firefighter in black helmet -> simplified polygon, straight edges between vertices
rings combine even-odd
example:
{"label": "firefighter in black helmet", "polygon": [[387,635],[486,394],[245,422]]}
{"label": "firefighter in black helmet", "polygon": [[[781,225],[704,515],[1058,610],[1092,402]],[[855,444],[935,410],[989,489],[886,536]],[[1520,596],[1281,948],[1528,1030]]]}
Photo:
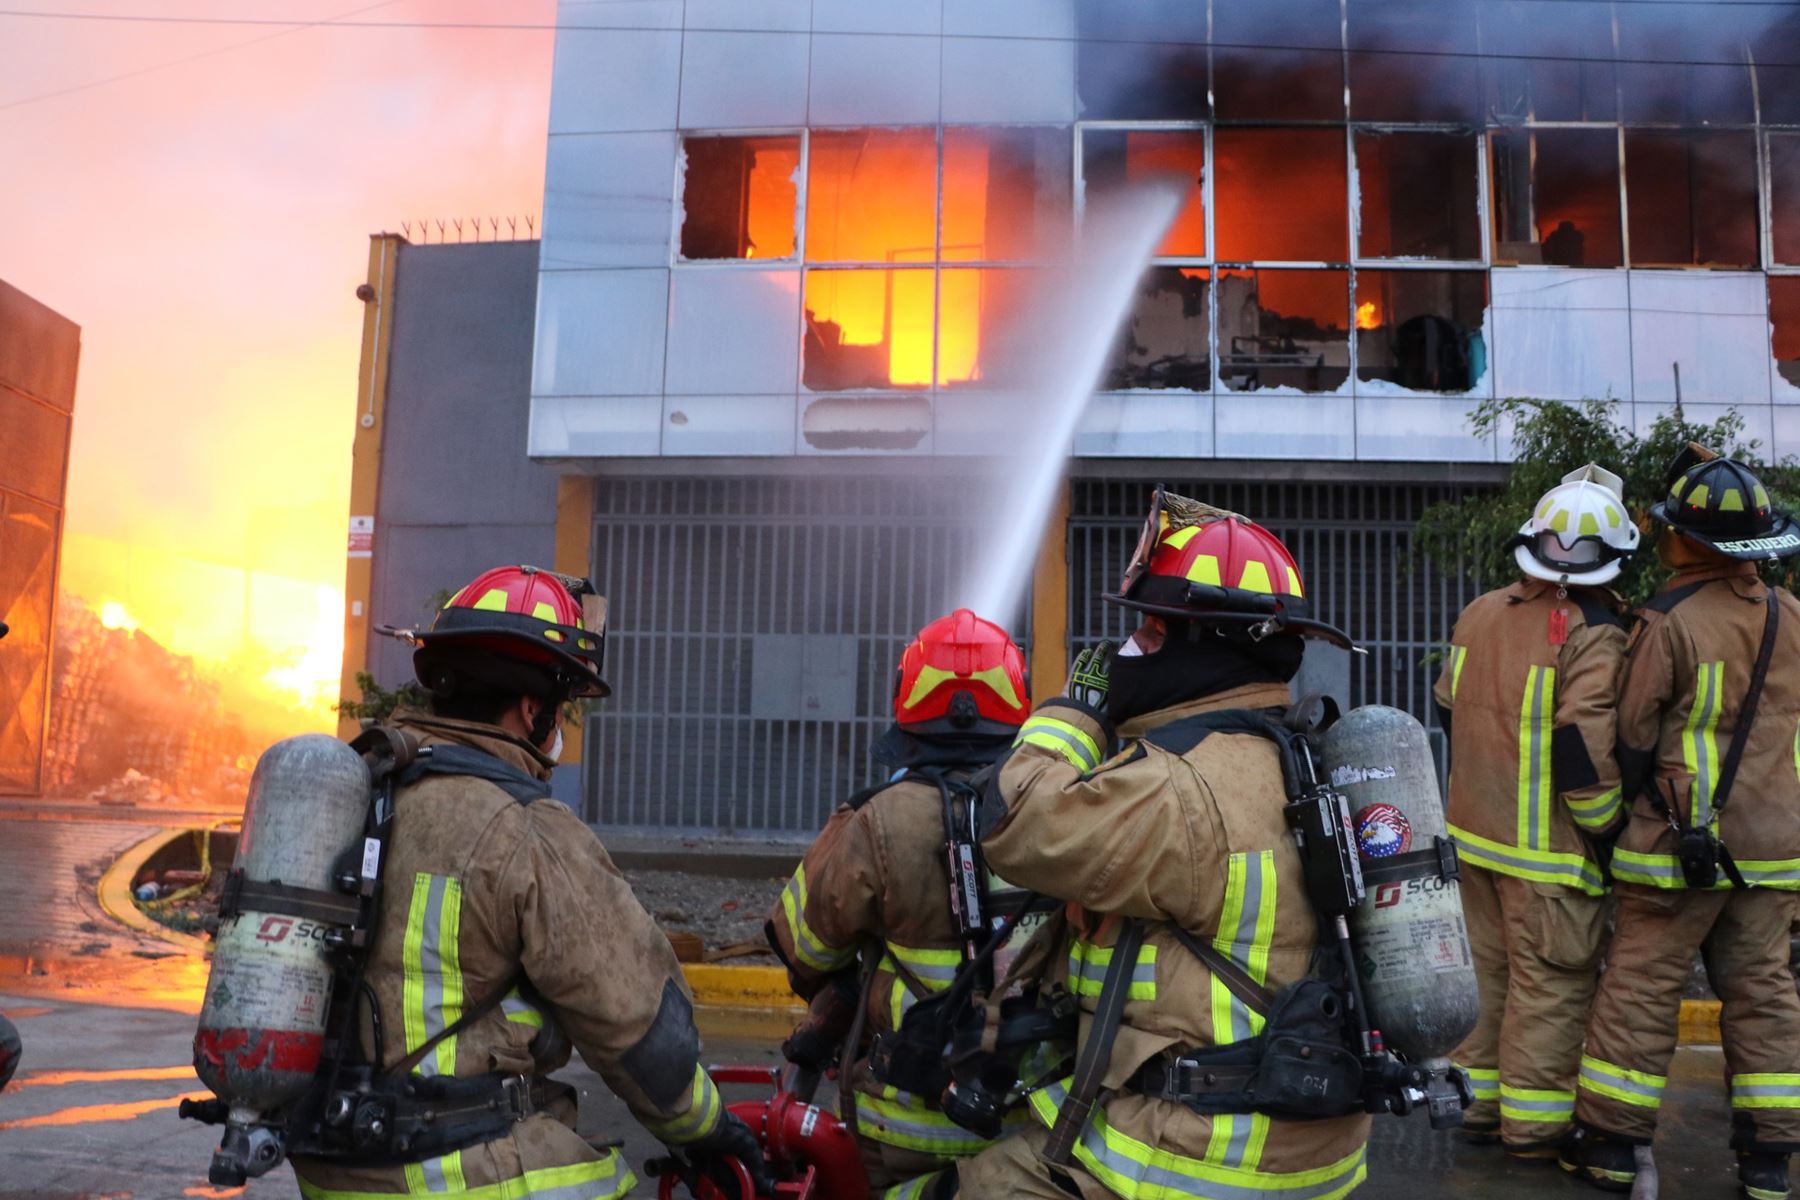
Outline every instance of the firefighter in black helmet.
{"label": "firefighter in black helmet", "polygon": [[1579,1074],[1575,1131],[1561,1158],[1566,1169],[1605,1189],[1630,1190],[1640,1149],[1652,1141],[1676,1040],[1676,1011],[1697,950],[1723,1003],[1722,1029],[1740,1181],[1751,1200],[1781,1200],[1788,1195],[1788,1156],[1800,1147],[1800,1004],[1789,967],[1789,935],[1800,899],[1800,600],[1760,580],[1755,564],[1800,554],[1800,523],[1774,507],[1763,483],[1742,464],[1691,446],[1670,468],[1670,491],[1650,512],[1664,528],[1657,552],[1675,576],[1646,606],[1630,643],[1618,711],[1620,784],[1632,812],[1611,859],[1619,903],[1617,929],[1587,1033]]}

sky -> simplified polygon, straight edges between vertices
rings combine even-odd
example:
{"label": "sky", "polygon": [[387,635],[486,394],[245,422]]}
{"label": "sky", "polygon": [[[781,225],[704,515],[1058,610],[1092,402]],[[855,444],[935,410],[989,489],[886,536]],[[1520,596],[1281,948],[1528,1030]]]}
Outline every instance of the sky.
{"label": "sky", "polygon": [[[369,234],[432,218],[540,215],[553,35],[550,31],[238,26],[25,18],[0,14],[0,160],[9,166],[0,195],[0,276],[83,328],[64,544],[63,588],[95,606],[120,605],[145,634],[321,714],[337,690],[351,441],[363,304],[353,294],[366,275]],[[0,10],[98,14],[554,24],[554,0],[0,0]]]}

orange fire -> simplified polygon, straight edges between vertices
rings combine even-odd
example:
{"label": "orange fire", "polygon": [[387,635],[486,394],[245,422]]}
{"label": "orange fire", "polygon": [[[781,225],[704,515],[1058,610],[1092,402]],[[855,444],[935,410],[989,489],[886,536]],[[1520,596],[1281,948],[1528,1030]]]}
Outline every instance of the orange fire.
{"label": "orange fire", "polygon": [[100,619],[104,628],[111,630],[122,630],[135,633],[139,624],[129,613],[122,603],[110,599],[102,604],[100,612]]}
{"label": "orange fire", "polygon": [[1377,305],[1373,300],[1360,302],[1356,308],[1355,323],[1358,330],[1374,330],[1381,326],[1381,316]]}

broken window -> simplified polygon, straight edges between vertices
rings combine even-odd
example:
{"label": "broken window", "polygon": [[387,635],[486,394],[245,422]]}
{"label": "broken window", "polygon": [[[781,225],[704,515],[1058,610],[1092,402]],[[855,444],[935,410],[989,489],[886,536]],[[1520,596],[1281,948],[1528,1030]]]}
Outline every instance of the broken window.
{"label": "broken window", "polygon": [[1795,387],[1800,389],[1800,276],[1770,276],[1769,281],[1769,304],[1772,328],[1773,347],[1776,369],[1782,378]]}
{"label": "broken window", "polygon": [[1280,5],[1249,3],[1216,4],[1214,10],[1214,102],[1218,118],[1224,120],[1342,120],[1345,114],[1340,0],[1292,0]]}
{"label": "broken window", "polygon": [[1156,254],[1166,257],[1203,257],[1207,251],[1203,186],[1205,163],[1205,138],[1204,131],[1088,130],[1083,143],[1083,179],[1087,193],[1093,196],[1135,181],[1168,176],[1179,178],[1187,188],[1186,197]]}
{"label": "broken window", "polygon": [[1475,260],[1481,256],[1476,139],[1473,134],[1357,132],[1355,148],[1359,198],[1359,253],[1364,257],[1383,258],[1412,257]]}
{"label": "broken window", "polygon": [[1609,121],[1617,119],[1617,93],[1611,4],[1606,0],[1488,0],[1480,9],[1482,50],[1481,71],[1487,119],[1491,121]]}
{"label": "broken window", "polygon": [[1788,265],[1800,265],[1800,134],[1770,135],[1768,141],[1771,194],[1770,202],[1773,261]]}
{"label": "broken window", "polygon": [[1349,376],[1348,308],[1349,276],[1345,270],[1263,269],[1231,269],[1218,272],[1218,314],[1219,379],[1228,388],[1242,392],[1282,386],[1309,392],[1334,392]]}
{"label": "broken window", "polygon": [[1023,384],[1032,355],[1043,353],[1034,340],[1033,303],[1040,294],[1039,271],[1027,268],[949,268],[939,272],[937,378],[939,386],[970,386],[1003,387]]}
{"label": "broken window", "polygon": [[1076,66],[1080,116],[1086,119],[1143,119],[1204,120],[1208,115],[1208,6],[1204,0],[1137,0],[1123,5],[1114,0],[1076,0]]}
{"label": "broken window", "polygon": [[1070,227],[1071,144],[1067,128],[947,128],[944,133],[941,259],[945,261],[997,261],[1058,258],[1066,246]]}
{"label": "broken window", "polygon": [[1348,226],[1346,149],[1342,128],[1220,128],[1214,134],[1217,258],[1234,261],[1348,261]]}
{"label": "broken window", "polygon": [[806,208],[806,258],[810,261],[868,262],[881,264],[933,261],[936,255],[937,135],[933,128],[815,131],[810,140]]}
{"label": "broken window", "polygon": [[1212,390],[1209,299],[1210,272],[1203,268],[1157,267],[1146,272],[1139,284],[1134,304],[1124,324],[1103,384],[1103,390],[1162,389]]}
{"label": "broken window", "polygon": [[1490,133],[1495,264],[1545,264],[1572,267],[1618,267],[1624,264],[1621,224],[1617,133],[1613,129],[1491,129]]}
{"label": "broken window", "polygon": [[795,245],[797,183],[800,143],[798,134],[754,137],[689,137],[683,142],[684,163],[680,254],[683,259],[776,259],[793,257]]}
{"label": "broken window", "polygon": [[803,302],[802,383],[812,391],[829,391],[929,386],[933,376],[934,270],[927,268],[907,269],[815,269],[806,273]]}
{"label": "broken window", "polygon": [[1625,141],[1628,207],[1632,266],[1750,267],[1759,264],[1757,159],[1754,134],[1747,132],[1723,132],[1627,130]]}
{"label": "broken window", "polygon": [[1768,19],[1762,6],[1712,3],[1676,3],[1660,0],[1653,4],[1631,3],[1616,5],[1620,64],[1618,70],[1623,120],[1630,122],[1695,124],[1750,123],[1755,117],[1746,37]]}
{"label": "broken window", "polygon": [[1483,329],[1487,298],[1486,275],[1481,271],[1359,270],[1356,279],[1357,376],[1362,381],[1383,381],[1416,391],[1465,392],[1475,387],[1487,370],[1487,350]]}
{"label": "broken window", "polygon": [[1473,69],[1477,44],[1473,0],[1349,0],[1347,18],[1350,109],[1353,119],[1377,121],[1473,122],[1479,118],[1479,73]]}

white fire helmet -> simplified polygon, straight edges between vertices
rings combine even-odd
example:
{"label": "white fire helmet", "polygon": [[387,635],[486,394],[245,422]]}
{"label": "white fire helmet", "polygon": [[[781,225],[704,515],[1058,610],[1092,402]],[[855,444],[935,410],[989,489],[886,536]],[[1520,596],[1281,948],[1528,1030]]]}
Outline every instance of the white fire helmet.
{"label": "white fire helmet", "polygon": [[1564,476],[1562,483],[1542,495],[1531,517],[1512,540],[1516,563],[1526,575],[1564,585],[1605,585],[1617,577],[1640,541],[1639,530],[1631,519],[1622,498],[1622,479],[1592,462]]}

